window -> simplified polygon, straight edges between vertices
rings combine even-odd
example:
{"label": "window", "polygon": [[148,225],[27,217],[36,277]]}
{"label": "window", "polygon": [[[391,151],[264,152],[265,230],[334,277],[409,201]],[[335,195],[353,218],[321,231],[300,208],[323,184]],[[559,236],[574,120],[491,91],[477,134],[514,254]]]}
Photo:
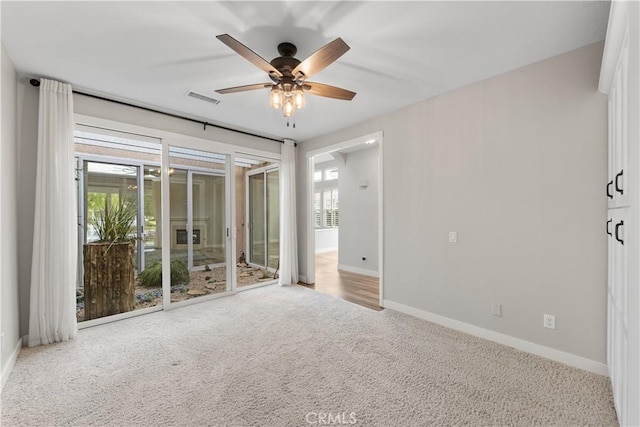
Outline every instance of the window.
{"label": "window", "polygon": [[326,169],[324,171],[324,179],[325,181],[338,179],[339,175],[338,174],[338,170],[337,166],[332,168]]}
{"label": "window", "polygon": [[[318,169],[314,170],[314,182],[330,181],[339,179],[339,171],[338,167],[334,166],[328,166],[323,169]],[[319,166],[322,167],[322,165]]]}
{"label": "window", "polygon": [[335,188],[331,189],[317,190],[314,195],[314,216],[316,228],[337,228],[339,225],[338,189]]}
{"label": "window", "polygon": [[315,227],[317,228],[321,228],[322,226],[322,212],[321,195],[321,191],[316,191],[314,196],[314,213]]}
{"label": "window", "polygon": [[323,199],[324,197],[324,211],[325,215],[324,220],[324,226],[327,228],[331,228],[338,227],[338,189],[332,189],[328,190],[324,190]]}
{"label": "window", "polygon": [[316,228],[337,228],[339,223],[338,200],[338,189],[336,188],[338,184],[339,170],[335,164],[327,163],[317,164],[318,168],[314,172],[315,191],[314,196],[314,223]]}

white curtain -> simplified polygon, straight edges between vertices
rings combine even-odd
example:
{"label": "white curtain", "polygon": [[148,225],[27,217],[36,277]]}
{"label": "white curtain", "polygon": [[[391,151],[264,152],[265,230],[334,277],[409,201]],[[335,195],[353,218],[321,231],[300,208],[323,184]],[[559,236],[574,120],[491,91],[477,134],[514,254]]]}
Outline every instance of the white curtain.
{"label": "white curtain", "polygon": [[70,85],[41,78],[39,101],[38,141],[34,228],[31,280],[29,334],[28,346],[32,346],[73,339],[77,333],[75,290],[77,261],[77,225],[74,150],[74,123],[72,89]]}
{"label": "white curtain", "polygon": [[297,241],[296,212],[296,202],[295,143],[291,140],[286,140],[282,145],[280,171],[280,213],[281,217],[280,240],[280,272],[279,281],[280,285],[285,285],[296,284],[298,281],[298,264]]}

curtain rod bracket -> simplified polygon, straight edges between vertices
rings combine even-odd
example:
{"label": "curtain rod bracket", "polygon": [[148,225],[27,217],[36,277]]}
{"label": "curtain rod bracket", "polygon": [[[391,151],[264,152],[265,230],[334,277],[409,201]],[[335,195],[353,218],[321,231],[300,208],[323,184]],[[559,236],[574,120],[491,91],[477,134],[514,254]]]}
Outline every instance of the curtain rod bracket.
{"label": "curtain rod bracket", "polygon": [[204,124],[203,129],[205,132],[208,124],[206,121],[205,121]]}

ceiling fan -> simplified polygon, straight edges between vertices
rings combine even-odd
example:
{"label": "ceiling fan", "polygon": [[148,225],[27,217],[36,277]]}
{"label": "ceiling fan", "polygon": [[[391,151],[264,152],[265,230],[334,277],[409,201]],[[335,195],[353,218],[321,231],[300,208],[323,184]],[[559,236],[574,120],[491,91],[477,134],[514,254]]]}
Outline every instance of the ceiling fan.
{"label": "ceiling fan", "polygon": [[286,42],[278,44],[278,51],[280,56],[268,62],[246,46],[227,34],[223,34],[216,37],[237,53],[262,70],[266,72],[273,83],[259,83],[216,90],[217,93],[224,94],[270,88],[270,103],[273,108],[280,109],[285,117],[291,117],[297,109],[303,108],[305,104],[305,92],[314,95],[343,100],[352,100],[357,93],[345,89],[325,84],[306,81],[310,77],[319,72],[335,61],[351,48],[339,37],[319,49],[303,61],[296,59],[297,48],[294,44]]}

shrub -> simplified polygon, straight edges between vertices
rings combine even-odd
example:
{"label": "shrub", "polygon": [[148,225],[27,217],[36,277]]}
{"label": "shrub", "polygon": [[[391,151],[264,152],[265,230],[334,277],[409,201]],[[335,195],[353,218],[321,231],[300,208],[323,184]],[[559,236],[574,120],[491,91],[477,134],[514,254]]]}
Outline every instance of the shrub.
{"label": "shrub", "polygon": [[190,274],[188,268],[185,263],[179,260],[175,260],[171,262],[171,285],[185,284],[190,282]]}
{"label": "shrub", "polygon": [[[162,287],[162,265],[160,262],[156,262],[144,270],[139,276],[141,286],[148,287]],[[171,263],[171,285],[184,284],[190,282],[190,276],[189,271],[185,263],[179,260],[173,260]]]}
{"label": "shrub", "polygon": [[125,242],[134,239],[132,235],[135,231],[134,223],[137,215],[137,204],[129,199],[121,198],[115,206],[106,205],[104,209],[96,213],[91,222],[98,236],[100,242],[107,242],[111,243],[118,242]]}

